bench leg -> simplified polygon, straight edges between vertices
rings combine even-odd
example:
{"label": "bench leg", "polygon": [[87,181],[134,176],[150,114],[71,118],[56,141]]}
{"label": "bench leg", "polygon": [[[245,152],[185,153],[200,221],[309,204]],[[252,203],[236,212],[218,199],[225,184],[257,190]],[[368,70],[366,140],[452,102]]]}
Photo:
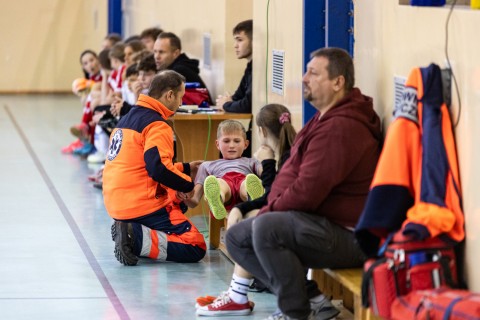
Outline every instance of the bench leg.
{"label": "bench leg", "polygon": [[363,308],[362,305],[361,296],[355,295],[354,298],[354,319],[357,320],[365,320],[369,319],[368,314],[369,314],[368,309]]}

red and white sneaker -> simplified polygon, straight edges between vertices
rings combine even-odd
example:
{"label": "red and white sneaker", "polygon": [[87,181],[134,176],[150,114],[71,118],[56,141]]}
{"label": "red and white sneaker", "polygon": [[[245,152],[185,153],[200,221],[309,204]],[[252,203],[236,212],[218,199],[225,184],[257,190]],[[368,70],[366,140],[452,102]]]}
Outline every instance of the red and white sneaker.
{"label": "red and white sneaker", "polygon": [[61,152],[65,154],[69,154],[73,153],[74,150],[79,148],[83,147],[83,142],[79,139],[76,140],[67,146],[62,148],[61,151]]}
{"label": "red and white sneaker", "polygon": [[249,302],[242,304],[235,303],[229,296],[227,293],[223,293],[210,304],[203,306],[198,307],[196,310],[196,315],[201,316],[220,316],[243,315],[249,315],[253,310],[253,305]]}
{"label": "red and white sneaker", "polygon": [[214,302],[217,298],[217,297],[207,295],[205,296],[197,297],[196,300],[195,308],[197,308],[205,306]]}

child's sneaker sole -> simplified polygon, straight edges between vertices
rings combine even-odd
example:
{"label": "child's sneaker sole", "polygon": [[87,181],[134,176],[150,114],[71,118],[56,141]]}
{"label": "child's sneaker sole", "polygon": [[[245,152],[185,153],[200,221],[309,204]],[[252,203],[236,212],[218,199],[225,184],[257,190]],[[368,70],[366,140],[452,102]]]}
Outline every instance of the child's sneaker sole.
{"label": "child's sneaker sole", "polygon": [[227,212],[222,201],[220,193],[220,186],[217,180],[214,176],[209,176],[205,179],[204,186],[204,193],[211,211],[214,217],[219,220],[223,219],[227,216]]}
{"label": "child's sneaker sole", "polygon": [[262,181],[254,174],[248,174],[245,179],[246,181],[246,189],[247,193],[250,198],[250,200],[254,200],[260,197],[264,194],[264,189],[262,183]]}

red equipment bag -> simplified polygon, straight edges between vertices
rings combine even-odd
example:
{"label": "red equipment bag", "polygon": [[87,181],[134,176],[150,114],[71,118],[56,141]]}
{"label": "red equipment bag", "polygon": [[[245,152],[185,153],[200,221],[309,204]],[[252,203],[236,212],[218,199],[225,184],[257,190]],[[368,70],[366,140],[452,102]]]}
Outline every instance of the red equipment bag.
{"label": "red equipment bag", "polygon": [[393,320],[417,319],[440,320],[480,320],[480,294],[475,294],[466,290],[456,290],[444,288],[439,289],[423,290],[414,291],[403,297],[399,297],[393,302],[391,310],[391,316]]}
{"label": "red equipment bag", "polygon": [[362,284],[362,303],[364,307],[370,307],[375,315],[389,319],[391,306],[393,302],[397,297],[405,295],[412,291],[437,288],[444,286],[456,287],[456,265],[453,247],[438,238],[430,238],[423,241],[408,239],[399,232],[383,245],[383,257],[377,260],[371,259],[365,263]]}
{"label": "red equipment bag", "polygon": [[205,88],[185,88],[185,93],[182,99],[182,103],[185,105],[196,105],[200,107],[209,107],[211,104],[209,93],[207,89]]}

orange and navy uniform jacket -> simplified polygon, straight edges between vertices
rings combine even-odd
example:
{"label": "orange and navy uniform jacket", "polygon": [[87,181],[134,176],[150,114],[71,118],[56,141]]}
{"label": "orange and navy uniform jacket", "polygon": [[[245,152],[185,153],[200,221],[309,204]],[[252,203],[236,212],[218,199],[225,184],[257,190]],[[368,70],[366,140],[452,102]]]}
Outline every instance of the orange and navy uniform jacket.
{"label": "orange and navy uniform jacket", "polygon": [[412,70],[405,85],[402,104],[394,111],[395,119],[389,127],[382,153],[378,163],[365,208],[356,227],[356,237],[363,251],[369,256],[375,256],[381,239],[386,237],[389,233],[402,229],[404,234],[419,239],[438,236],[450,242],[460,242],[464,237],[464,218],[461,206],[461,192],[455,143],[449,111],[443,100],[443,96],[440,67],[433,64],[425,68],[416,68]]}
{"label": "orange and navy uniform jacket", "polygon": [[140,95],[137,104],[120,121],[112,133],[103,175],[103,191],[106,210],[112,218],[120,220],[134,219],[155,212],[164,207],[172,205],[174,197],[169,189],[185,192],[190,192],[195,187],[189,175],[190,168],[188,163],[173,163],[174,150],[173,129],[164,121],[174,114],[157,100],[145,95]]}

